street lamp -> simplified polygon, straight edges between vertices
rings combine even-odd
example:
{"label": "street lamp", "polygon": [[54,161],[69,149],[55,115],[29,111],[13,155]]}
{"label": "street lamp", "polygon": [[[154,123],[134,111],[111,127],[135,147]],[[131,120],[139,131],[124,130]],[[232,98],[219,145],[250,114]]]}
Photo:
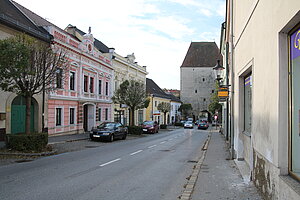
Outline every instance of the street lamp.
{"label": "street lamp", "polygon": [[215,77],[219,84],[220,80],[224,79],[221,77],[223,77],[224,69],[225,69],[224,67],[220,65],[220,60],[217,60],[217,65],[213,68],[215,75]]}

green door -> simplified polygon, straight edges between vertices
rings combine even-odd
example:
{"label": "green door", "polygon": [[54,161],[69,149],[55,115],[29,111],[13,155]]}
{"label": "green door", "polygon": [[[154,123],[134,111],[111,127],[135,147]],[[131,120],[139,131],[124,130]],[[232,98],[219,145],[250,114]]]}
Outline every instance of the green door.
{"label": "green door", "polygon": [[[13,134],[20,133],[24,133],[25,131],[25,127],[26,109],[25,101],[24,97],[16,97],[13,102],[11,108],[11,133]],[[31,112],[30,129],[31,132],[34,132],[34,104],[32,100],[31,108]]]}

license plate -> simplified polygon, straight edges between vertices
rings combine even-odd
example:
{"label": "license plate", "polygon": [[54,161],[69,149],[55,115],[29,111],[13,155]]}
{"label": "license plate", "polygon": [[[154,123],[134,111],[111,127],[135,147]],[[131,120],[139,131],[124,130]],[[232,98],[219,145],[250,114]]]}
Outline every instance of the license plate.
{"label": "license plate", "polygon": [[143,129],[143,131],[147,131],[147,129]]}
{"label": "license plate", "polygon": [[93,135],[93,137],[101,137],[98,135]]}
{"label": "license plate", "polygon": [[110,134],[108,133],[104,133],[101,135],[107,136]]}

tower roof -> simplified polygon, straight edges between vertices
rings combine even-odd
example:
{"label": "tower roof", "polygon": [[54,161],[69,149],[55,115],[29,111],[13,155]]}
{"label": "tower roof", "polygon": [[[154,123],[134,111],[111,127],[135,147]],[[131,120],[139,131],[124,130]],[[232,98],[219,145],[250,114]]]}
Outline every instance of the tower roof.
{"label": "tower roof", "polygon": [[191,42],[191,43],[181,67],[213,67],[217,64],[217,60],[221,60],[222,63],[222,56],[215,42]]}

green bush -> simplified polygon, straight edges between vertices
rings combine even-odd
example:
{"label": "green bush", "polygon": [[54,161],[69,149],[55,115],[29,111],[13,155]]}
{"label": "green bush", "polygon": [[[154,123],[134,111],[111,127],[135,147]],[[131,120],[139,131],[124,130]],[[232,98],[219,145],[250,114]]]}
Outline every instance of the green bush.
{"label": "green bush", "polygon": [[39,152],[43,150],[46,146],[48,143],[48,134],[46,133],[32,133],[30,134],[7,134],[7,147],[18,151],[25,151],[23,152],[30,151]]}
{"label": "green bush", "polygon": [[143,132],[142,127],[138,126],[128,126],[128,133],[134,135],[141,135]]}
{"label": "green bush", "polygon": [[160,127],[160,129],[167,129],[167,125],[161,124]]}
{"label": "green bush", "polygon": [[173,125],[178,126],[183,126],[183,123],[179,122],[177,122]]}

